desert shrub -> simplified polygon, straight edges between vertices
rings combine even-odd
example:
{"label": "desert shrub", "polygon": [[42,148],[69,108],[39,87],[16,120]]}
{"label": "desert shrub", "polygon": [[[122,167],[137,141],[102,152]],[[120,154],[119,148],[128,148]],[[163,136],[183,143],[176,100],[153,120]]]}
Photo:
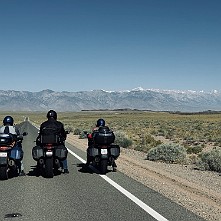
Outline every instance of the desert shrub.
{"label": "desert shrub", "polygon": [[165,136],[166,132],[165,130],[161,129],[159,129],[158,132],[158,134],[156,135],[161,136]]}
{"label": "desert shrub", "polygon": [[214,149],[208,152],[203,153],[199,155],[199,160],[197,161],[197,165],[199,168],[200,169],[204,170],[208,170],[212,171],[221,172],[221,148],[216,148],[218,149]]}
{"label": "desert shrub", "polygon": [[221,144],[221,138],[216,138],[214,142],[216,142],[214,144],[215,146],[219,146],[220,148]]}
{"label": "desert shrub", "polygon": [[73,126],[69,125],[64,125],[65,130],[70,131],[68,132],[73,132]]}
{"label": "desert shrub", "polygon": [[156,147],[153,148],[148,151],[147,158],[148,160],[157,161],[163,161],[169,163],[181,163],[185,161],[187,154],[186,150],[184,147],[177,144],[174,144],[170,143],[168,144],[161,144]]}
{"label": "desert shrub", "polygon": [[86,139],[87,137],[87,132],[85,131],[81,131],[79,135],[79,139]]}
{"label": "desert shrub", "polygon": [[152,148],[157,146],[162,143],[160,140],[155,140],[154,137],[148,134],[146,134],[142,136],[140,140],[140,143],[134,147],[134,149],[140,151],[147,152]]}
{"label": "desert shrub", "polygon": [[148,134],[146,135],[144,135],[141,139],[141,143],[143,146],[146,145],[150,147],[155,147],[163,142],[159,141],[161,140],[155,140],[154,137]]}
{"label": "desert shrub", "polygon": [[81,134],[81,130],[79,128],[75,128],[73,132],[74,135],[80,135]]}
{"label": "desert shrub", "polygon": [[203,149],[203,146],[202,145],[199,145],[195,146],[187,146],[187,148],[186,146],[187,154],[196,154],[200,153]]}
{"label": "desert shrub", "polygon": [[120,131],[116,131],[115,134],[115,143],[124,148],[126,148],[132,145],[132,141],[124,132]]}

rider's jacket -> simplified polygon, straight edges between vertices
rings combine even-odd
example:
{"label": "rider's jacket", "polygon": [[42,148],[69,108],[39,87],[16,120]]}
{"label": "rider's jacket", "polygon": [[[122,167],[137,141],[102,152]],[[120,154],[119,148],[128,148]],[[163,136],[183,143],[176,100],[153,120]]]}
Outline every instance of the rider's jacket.
{"label": "rider's jacket", "polygon": [[64,141],[65,140],[66,140],[67,135],[65,131],[63,123],[60,123],[62,122],[56,120],[53,118],[49,118],[48,120],[42,123],[40,127],[40,131],[39,135],[41,135],[42,134],[44,129],[47,128],[53,128],[55,130],[56,134],[62,137]]}
{"label": "rider's jacket", "polygon": [[13,136],[16,141],[17,135],[20,135],[20,133],[17,127],[9,125],[4,126],[0,127],[0,133],[9,134],[13,135]]}

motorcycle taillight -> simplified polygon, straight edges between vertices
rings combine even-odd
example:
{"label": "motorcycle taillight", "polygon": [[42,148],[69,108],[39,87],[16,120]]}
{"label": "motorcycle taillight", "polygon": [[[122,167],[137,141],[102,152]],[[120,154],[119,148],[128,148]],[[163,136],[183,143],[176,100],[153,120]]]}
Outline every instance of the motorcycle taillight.
{"label": "motorcycle taillight", "polygon": [[0,146],[0,150],[3,151],[5,151],[9,149],[9,147],[7,146]]}
{"label": "motorcycle taillight", "polygon": [[44,147],[49,150],[52,149],[53,149],[53,145],[52,144],[48,144]]}

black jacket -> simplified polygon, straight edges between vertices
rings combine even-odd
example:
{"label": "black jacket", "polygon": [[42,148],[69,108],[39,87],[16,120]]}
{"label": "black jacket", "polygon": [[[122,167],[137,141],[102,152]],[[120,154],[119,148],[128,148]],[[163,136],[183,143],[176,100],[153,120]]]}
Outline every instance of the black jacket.
{"label": "black jacket", "polygon": [[67,136],[66,132],[65,132],[63,123],[62,123],[58,121],[53,118],[49,118],[49,119],[41,124],[40,129],[40,134],[38,135],[41,135],[44,128],[49,128],[47,127],[53,128],[55,128],[53,129],[57,132],[55,133],[64,139],[62,140],[65,140]]}

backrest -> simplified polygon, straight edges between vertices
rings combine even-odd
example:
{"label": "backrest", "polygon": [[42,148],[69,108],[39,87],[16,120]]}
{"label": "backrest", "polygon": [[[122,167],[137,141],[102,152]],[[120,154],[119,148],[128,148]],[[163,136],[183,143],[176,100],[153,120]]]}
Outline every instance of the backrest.
{"label": "backrest", "polygon": [[40,137],[40,140],[41,144],[58,144],[59,142],[59,136],[57,134],[56,128],[48,127],[44,127],[42,130]]}
{"label": "backrest", "polygon": [[41,133],[45,135],[54,134],[58,133],[57,132],[56,128],[52,127],[45,127],[43,128]]}

